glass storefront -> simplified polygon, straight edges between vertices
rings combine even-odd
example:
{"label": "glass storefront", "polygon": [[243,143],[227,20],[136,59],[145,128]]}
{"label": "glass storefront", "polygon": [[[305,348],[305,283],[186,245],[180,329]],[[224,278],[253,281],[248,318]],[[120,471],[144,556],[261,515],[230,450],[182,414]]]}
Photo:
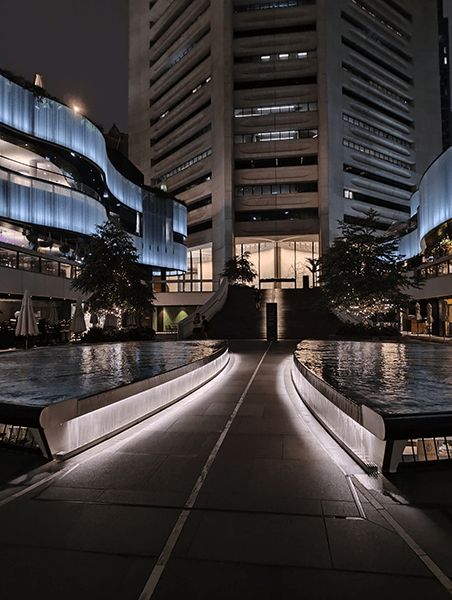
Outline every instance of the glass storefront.
{"label": "glass storefront", "polygon": [[258,273],[256,284],[263,289],[270,289],[274,287],[283,288],[300,288],[305,286],[307,276],[310,288],[317,284],[316,274],[313,274],[309,259],[317,260],[319,256],[319,246],[317,241],[292,241],[259,242],[250,244],[244,243],[236,243],[236,254],[240,255],[246,252],[250,253],[250,260]]}
{"label": "glass storefront", "polygon": [[[306,287],[307,281],[310,287],[317,286],[317,273],[313,273],[309,260],[317,260],[319,256],[319,246],[318,241],[258,241],[251,243],[242,243],[238,239],[234,250],[237,256],[246,252],[250,253],[250,260],[258,274],[254,284],[264,289],[277,288],[297,288]],[[212,246],[201,248],[188,250],[187,259],[187,272],[182,275],[171,275],[167,276],[166,292],[206,292],[213,291],[212,256]]]}

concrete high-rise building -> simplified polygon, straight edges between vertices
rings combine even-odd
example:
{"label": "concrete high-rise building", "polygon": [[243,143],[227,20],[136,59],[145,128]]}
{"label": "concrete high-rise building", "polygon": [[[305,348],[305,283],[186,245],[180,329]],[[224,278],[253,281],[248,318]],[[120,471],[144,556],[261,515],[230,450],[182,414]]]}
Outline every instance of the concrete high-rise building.
{"label": "concrete high-rise building", "polygon": [[371,208],[378,211],[382,229],[410,218],[410,197],[417,187],[421,174],[442,151],[437,2],[421,0],[150,0],[130,0],[129,158],[144,173],[147,184],[161,187],[185,202],[188,210],[189,271],[187,277],[216,282],[227,257],[249,250],[263,287],[299,285],[309,273],[307,259],[317,257],[339,233],[338,220],[357,221]]}

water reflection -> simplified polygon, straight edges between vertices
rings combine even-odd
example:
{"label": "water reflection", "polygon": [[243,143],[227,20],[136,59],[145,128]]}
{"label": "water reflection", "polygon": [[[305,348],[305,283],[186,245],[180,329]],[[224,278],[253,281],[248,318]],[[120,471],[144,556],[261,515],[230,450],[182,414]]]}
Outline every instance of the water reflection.
{"label": "water reflection", "polygon": [[452,407],[452,347],[436,344],[341,341],[304,341],[297,346],[296,354],[299,361],[319,377],[348,397],[367,405],[383,414],[407,414],[451,411]]}
{"label": "water reflection", "polygon": [[67,346],[37,349],[20,352],[8,352],[0,354],[0,402],[42,406],[71,398],[80,398],[124,385],[162,373],[195,361],[209,355],[222,346],[223,342],[212,340],[188,342],[155,342],[151,341],[125,342],[87,346]]}

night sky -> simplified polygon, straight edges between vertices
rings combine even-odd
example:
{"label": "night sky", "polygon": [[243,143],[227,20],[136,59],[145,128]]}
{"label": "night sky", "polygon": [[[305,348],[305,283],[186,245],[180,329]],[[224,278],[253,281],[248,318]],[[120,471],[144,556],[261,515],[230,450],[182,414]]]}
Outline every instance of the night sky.
{"label": "night sky", "polygon": [[36,72],[42,75],[45,89],[53,96],[70,105],[74,103],[82,108],[81,112],[107,132],[114,122],[123,131],[127,131],[127,79],[128,57],[128,0],[0,0],[0,67],[33,82]]}
{"label": "night sky", "polygon": [[[33,82],[36,73],[41,73],[46,91],[64,102],[81,106],[84,114],[107,131],[114,122],[122,131],[127,132],[128,4],[128,0],[0,0],[0,67]],[[452,22],[452,0],[444,0],[445,13]]]}

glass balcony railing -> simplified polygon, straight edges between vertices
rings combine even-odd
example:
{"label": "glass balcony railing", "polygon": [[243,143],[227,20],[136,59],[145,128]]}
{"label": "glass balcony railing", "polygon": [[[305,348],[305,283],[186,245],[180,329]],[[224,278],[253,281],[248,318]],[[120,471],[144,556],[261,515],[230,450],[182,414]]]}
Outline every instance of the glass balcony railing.
{"label": "glass balcony railing", "polygon": [[22,249],[17,249],[0,243],[0,267],[15,269],[70,279],[74,279],[78,274],[80,267],[71,263],[62,261],[56,259],[45,257],[33,252]]}

